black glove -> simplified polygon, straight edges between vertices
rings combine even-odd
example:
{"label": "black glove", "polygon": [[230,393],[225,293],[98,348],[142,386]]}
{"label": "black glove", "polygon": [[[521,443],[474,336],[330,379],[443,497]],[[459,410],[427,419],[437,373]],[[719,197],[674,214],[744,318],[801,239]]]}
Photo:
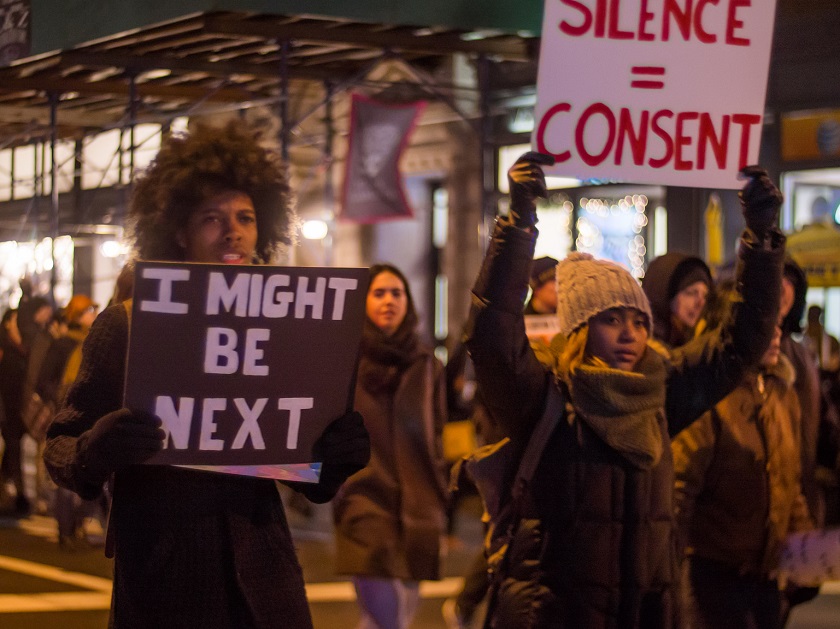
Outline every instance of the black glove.
{"label": "black glove", "polygon": [[536,210],[536,198],[547,198],[547,191],[545,178],[541,165],[553,165],[555,160],[552,156],[534,152],[527,152],[518,158],[508,172],[508,178],[510,189],[510,214],[515,226],[524,228],[532,227],[537,223]]}
{"label": "black glove", "polygon": [[766,170],[758,166],[747,166],[740,171],[743,176],[749,178],[743,189],[739,192],[743,213],[747,227],[761,238],[767,235],[773,228],[777,226],[779,211],[783,201],[782,194],[769,178]]}
{"label": "black glove", "polygon": [[364,468],[369,461],[371,452],[369,435],[365,427],[363,417],[357,412],[353,411],[345,414],[331,423],[314,445],[313,452],[315,460],[323,461],[318,485],[295,483],[294,488],[302,493],[311,501],[321,503],[331,500],[347,478]]}
{"label": "black glove", "polygon": [[162,449],[165,436],[160,419],[150,413],[133,411],[123,408],[101,417],[89,431],[81,455],[81,466],[94,478],[104,480],[112,473],[130,466],[140,464]]}

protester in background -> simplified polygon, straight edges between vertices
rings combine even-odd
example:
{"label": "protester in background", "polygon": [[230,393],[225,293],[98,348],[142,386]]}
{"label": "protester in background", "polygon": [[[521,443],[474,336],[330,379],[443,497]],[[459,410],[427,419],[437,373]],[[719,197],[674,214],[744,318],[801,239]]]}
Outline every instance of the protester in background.
{"label": "protester in background", "polygon": [[25,378],[22,391],[22,416],[25,429],[37,443],[34,461],[26,461],[23,465],[32,464],[35,468],[35,494],[36,500],[35,511],[42,515],[46,514],[52,501],[52,484],[47,477],[43,462],[43,450],[46,426],[40,421],[43,417],[41,398],[35,392],[40,371],[50,346],[54,340],[64,335],[67,327],[60,311],[54,311],[50,320],[44,328],[38,327],[28,352]]}
{"label": "protester in background", "polygon": [[781,341],[781,353],[790,361],[795,373],[794,385],[801,410],[801,478],[802,492],[806,499],[813,522],[819,528],[824,525],[826,513],[826,488],[820,478],[825,479],[825,473],[818,474],[818,451],[833,451],[825,472],[833,473],[837,454],[837,411],[822,394],[816,357],[812,349],[802,338],[802,321],[806,304],[807,281],[805,273],[793,259],[789,258],[785,260],[780,311],[782,336]]}
{"label": "protester in background", "polygon": [[531,291],[530,298],[525,306],[524,315],[552,315],[556,313],[557,303],[557,293],[555,273],[558,261],[551,257],[545,256],[534,260],[531,268],[529,284]]}
{"label": "protester in background", "polygon": [[116,280],[113,293],[108,305],[120,304],[132,297],[134,286],[134,266],[132,261],[128,261],[122,268]]}
{"label": "protester in background", "polygon": [[788,605],[776,579],[781,549],[788,533],[813,529],[800,483],[799,401],[793,386],[795,375],[792,365],[780,352],[781,329],[777,327],[771,346],[767,349],[757,370],[751,370],[732,393],[676,437],[672,444],[676,482],[675,507],[680,545],[687,554],[684,573],[685,626],[694,629],[780,629]]}
{"label": "protester in background", "polygon": [[817,305],[813,305],[808,308],[807,319],[807,327],[805,331],[805,335],[817,357],[819,366],[823,377],[836,377],[840,369],[840,342],[825,330],[823,319],[823,308]]}
{"label": "protester in background", "polygon": [[558,265],[558,316],[565,343],[550,366],[539,363],[525,336],[521,304],[536,236],[535,198],[546,194],[542,168],[527,154],[510,168],[511,214],[498,220],[475,287],[468,344],[489,410],[505,429],[520,458],[556,386],[567,400],[525,494],[516,531],[500,574],[495,575],[489,626],[507,629],[545,627],[582,629],[604,627],[657,629],[675,627],[678,598],[672,503],[674,477],[668,437],[692,422],[738,384],[745,367],[758,363],[770,341],[777,315],[785,237],[775,228],[782,196],[761,169],[749,169],[742,197],[747,228],[741,241],[741,299],[727,325],[699,337],[665,357],[648,344],[653,319],[646,296],[628,271],[616,264],[575,252]]}
{"label": "protester in background", "polygon": [[670,348],[679,348],[705,330],[706,326],[703,317],[713,284],[709,268],[703,260],[697,257],[675,252],[670,252],[656,258],[650,263],[642,283],[642,287],[650,303],[653,314],[653,337]]}
{"label": "protester in background", "polygon": [[18,325],[18,310],[10,308],[6,310],[0,322],[0,350],[2,354],[0,361],[0,396],[3,406],[3,421],[0,428],[4,444],[4,448],[0,465],[0,493],[5,499],[6,485],[11,483],[15,493],[13,507],[3,509],[15,517],[24,517],[30,513],[31,505],[24,490],[21,441],[25,433],[22,415],[22,393],[26,370],[26,354]]}
{"label": "protester in background", "polygon": [[[123,629],[161,627],[232,629],[290,627],[305,629],[312,626],[301,571],[278,492],[273,480],[200,471],[173,466],[139,466],[162,447],[164,435],[159,418],[122,406],[129,325],[128,309],[124,304],[111,306],[98,316],[85,342],[79,375],[49,430],[45,455],[46,466],[56,482],[88,500],[97,497],[108,478],[113,478],[113,498],[106,552],[115,558],[111,625]],[[268,262],[279,244],[288,241],[290,214],[285,170],[277,156],[258,145],[255,135],[235,122],[219,129],[198,125],[190,134],[167,136],[150,168],[136,181],[129,211],[136,257],[155,260],[241,264]],[[352,412],[330,424],[316,445],[323,462],[319,484],[295,484],[313,500],[326,503],[346,477],[368,463],[369,443],[361,417]]]}
{"label": "protester in background", "polygon": [[52,342],[42,363],[35,390],[44,400],[57,406],[63,401],[66,391],[65,387],[74,381],[78,371],[79,364],[73,364],[67,373],[68,362],[75,352],[79,350],[77,356],[80,361],[82,344],[98,312],[98,307],[88,295],[78,294],[72,297],[62,312],[66,327],[66,331]]}
{"label": "protester in background", "polygon": [[447,497],[446,462],[443,457],[441,436],[446,415],[443,367],[429,348],[420,342],[416,329],[418,321],[406,277],[396,267],[386,264],[372,266],[354,405],[362,414],[371,437],[371,463],[346,481],[333,502],[337,539],[337,572],[352,576],[361,613],[360,629],[407,629],[419,605],[419,580],[440,579],[441,542],[444,534]]}
{"label": "protester in background", "polygon": [[[59,408],[69,387],[76,379],[81,361],[82,345],[97,314],[98,308],[88,295],[78,294],[72,297],[62,312],[66,327],[66,332],[52,342],[43,361],[36,386],[36,391],[42,401],[53,409]],[[105,523],[106,508],[101,497],[91,500],[83,500],[69,489],[59,487],[55,493],[53,513],[57,521],[59,547],[64,550],[71,551],[87,548],[88,542],[83,526],[85,517],[97,517],[101,524]]]}
{"label": "protester in background", "polygon": [[49,301],[44,296],[35,296],[25,300],[22,298],[18,310],[18,325],[24,349],[27,354],[30,350],[37,333],[46,329],[53,315],[54,310]]}

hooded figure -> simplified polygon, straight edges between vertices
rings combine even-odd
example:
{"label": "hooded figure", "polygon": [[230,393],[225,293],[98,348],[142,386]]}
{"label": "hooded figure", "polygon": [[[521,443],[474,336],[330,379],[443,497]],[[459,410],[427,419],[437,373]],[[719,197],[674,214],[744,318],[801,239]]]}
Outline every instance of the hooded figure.
{"label": "hooded figure", "polygon": [[557,307],[557,290],[555,279],[558,262],[555,258],[545,256],[534,260],[531,269],[529,284],[531,291],[531,295],[525,307],[525,315],[534,315],[553,314]]}
{"label": "hooded figure", "polygon": [[[804,272],[793,259],[787,258],[784,264],[781,307],[780,311],[782,336],[781,341],[781,352],[790,362],[795,373],[794,385],[801,408],[801,449],[802,491],[806,498],[811,516],[818,527],[824,525],[826,509],[824,490],[817,479],[816,471],[818,463],[818,444],[822,417],[835,417],[836,410],[828,404],[823,409],[817,361],[812,349],[802,341],[802,322],[806,305],[807,280]],[[830,452],[832,462],[837,454],[834,444],[823,443]]]}
{"label": "hooded figure", "polygon": [[710,270],[704,261],[697,257],[675,252],[670,252],[656,258],[649,264],[642,286],[650,302],[654,318],[654,337],[669,347],[678,347],[683,345],[705,329],[702,319],[706,302],[713,285]]}

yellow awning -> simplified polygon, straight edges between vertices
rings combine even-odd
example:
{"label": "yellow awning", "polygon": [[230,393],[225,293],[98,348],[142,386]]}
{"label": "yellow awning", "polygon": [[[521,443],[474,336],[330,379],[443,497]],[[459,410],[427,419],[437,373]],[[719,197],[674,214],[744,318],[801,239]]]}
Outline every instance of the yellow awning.
{"label": "yellow awning", "polygon": [[804,270],[810,287],[825,287],[840,286],[840,231],[830,224],[816,223],[805,227],[789,236],[787,242],[787,251]]}

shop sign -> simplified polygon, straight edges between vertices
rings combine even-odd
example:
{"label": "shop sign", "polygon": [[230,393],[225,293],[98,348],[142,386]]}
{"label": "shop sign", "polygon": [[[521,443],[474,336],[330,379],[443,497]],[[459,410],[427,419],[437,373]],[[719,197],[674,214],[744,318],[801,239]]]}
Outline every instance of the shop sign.
{"label": "shop sign", "polygon": [[840,286],[840,232],[832,225],[825,223],[815,223],[804,227],[800,230],[789,235],[787,243],[787,251],[802,268],[806,274],[809,287],[831,287]]}
{"label": "shop sign", "polygon": [[364,316],[368,269],[308,268],[141,262],[137,264],[126,379],[125,407],[149,411],[162,419],[166,436],[163,449],[148,462],[152,464],[176,464],[241,474],[289,478],[288,471],[320,462],[312,448],[328,424],[352,407],[353,381]]}
{"label": "shop sign", "polygon": [[742,187],[736,175],[741,166],[758,161],[776,0],[546,0],[537,89],[536,123],[532,144],[539,151],[553,154],[558,162],[546,173],[588,179],[611,179],[654,184],[723,188]]}
{"label": "shop sign", "polygon": [[806,160],[830,160],[835,161],[840,155],[840,110],[827,110],[823,111],[813,111],[784,114],[781,119],[781,156],[784,161],[791,162]]}

